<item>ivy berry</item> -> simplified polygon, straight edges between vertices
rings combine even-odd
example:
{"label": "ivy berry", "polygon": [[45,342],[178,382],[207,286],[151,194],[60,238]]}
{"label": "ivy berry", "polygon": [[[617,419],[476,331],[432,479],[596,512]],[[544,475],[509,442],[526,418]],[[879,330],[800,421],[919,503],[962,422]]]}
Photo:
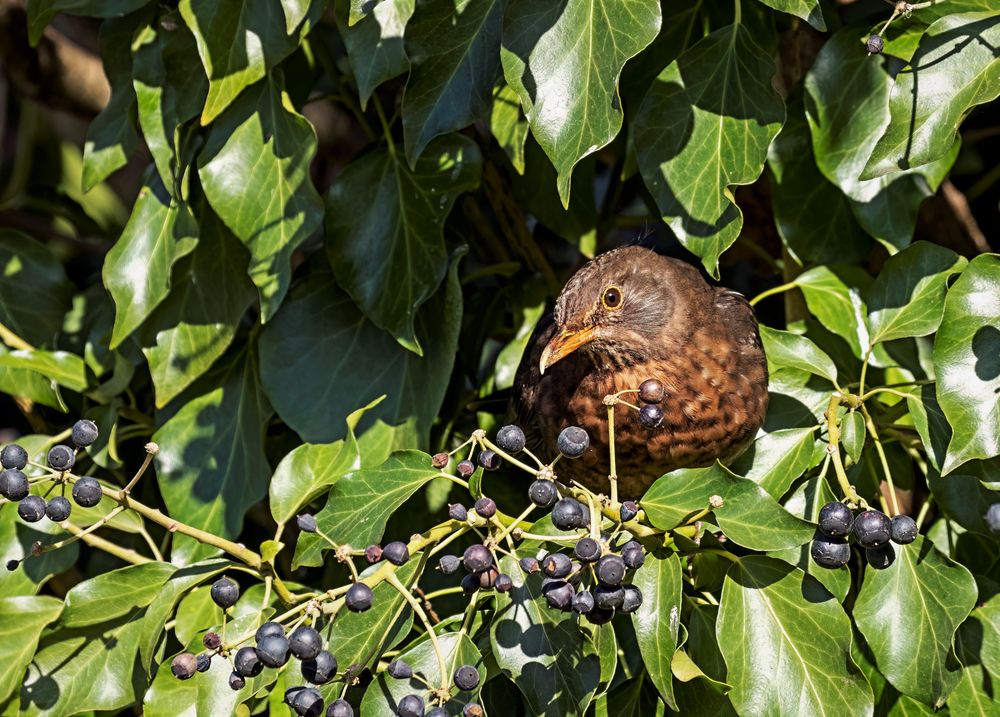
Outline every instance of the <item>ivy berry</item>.
{"label": "ivy berry", "polygon": [[74,501],[81,507],[87,508],[96,506],[101,500],[102,496],[102,491],[99,482],[93,477],[85,476],[77,480],[72,489],[72,496]]}
{"label": "ivy berry", "polygon": [[182,652],[173,659],[171,665],[171,671],[174,676],[179,679],[184,680],[191,678],[195,673],[197,669],[197,658],[193,653],[187,652]]}
{"label": "ivy berry", "polygon": [[539,507],[546,508],[551,507],[559,498],[558,491],[553,481],[537,479],[529,486],[528,495],[532,503]]}
{"label": "ivy berry", "polygon": [[874,548],[889,542],[891,535],[891,521],[885,514],[875,510],[867,510],[857,516],[853,526],[853,533],[858,543],[865,548]]}
{"label": "ivy berry", "polygon": [[269,634],[258,640],[255,648],[259,659],[266,667],[278,668],[286,664],[289,658],[289,642],[283,634]]}
{"label": "ivy berry", "polygon": [[811,554],[814,561],[822,567],[832,569],[840,568],[849,561],[851,552],[849,544],[845,540],[820,535],[815,538],[811,545]]}
{"label": "ivy berry", "polygon": [[611,587],[619,586],[622,582],[626,571],[626,566],[624,560],[618,555],[611,554],[603,556],[597,563],[596,572],[598,580],[604,585]]}
{"label": "ivy berry", "polygon": [[53,522],[61,522],[69,518],[72,507],[70,501],[62,496],[56,496],[47,503],[45,509],[46,516]]}
{"label": "ivy berry", "polygon": [[295,657],[301,660],[309,660],[314,658],[319,654],[322,649],[322,638],[319,632],[313,628],[305,626],[301,626],[292,632],[288,639],[289,650]]}
{"label": "ivy berry", "polygon": [[639,398],[641,402],[648,404],[659,404],[665,396],[665,391],[661,382],[655,379],[647,379],[640,384],[639,389]]}
{"label": "ivy berry", "polygon": [[20,501],[28,495],[30,491],[30,482],[24,473],[20,469],[10,468],[0,472],[0,495],[13,502]]}
{"label": "ivy berry", "polygon": [[397,705],[396,714],[400,717],[424,717],[424,711],[425,707],[423,699],[418,695],[414,694],[410,694],[403,697]]}
{"label": "ivy berry", "polygon": [[468,665],[463,665],[456,670],[454,676],[454,682],[458,689],[464,691],[469,691],[473,690],[479,685],[480,679],[480,675],[478,671],[474,666]]}
{"label": "ivy berry", "polygon": [[302,674],[308,682],[319,685],[327,683],[336,676],[338,665],[336,658],[327,650],[321,650],[315,658],[304,660],[301,665]]}
{"label": "ivy berry", "polygon": [[231,579],[224,577],[215,581],[211,586],[210,593],[212,599],[220,608],[227,609],[233,606],[238,600],[240,593],[239,586]]}
{"label": "ivy berry", "polygon": [[23,470],[26,466],[28,461],[28,455],[26,450],[21,446],[17,444],[9,444],[0,451],[0,464],[5,469]]}
{"label": "ivy berry", "polygon": [[350,704],[345,700],[341,699],[337,699],[328,706],[326,717],[354,717],[354,711]]}
{"label": "ivy berry", "polygon": [[393,541],[386,545],[382,550],[382,557],[391,563],[398,566],[402,566],[409,560],[410,556],[407,545],[400,541]]}
{"label": "ivy berry", "polygon": [[890,534],[891,540],[897,544],[904,545],[914,542],[918,534],[918,528],[916,523],[912,517],[905,515],[896,515],[891,519]]}
{"label": "ivy berry", "polygon": [[662,424],[664,416],[662,410],[658,405],[652,404],[645,404],[640,408],[639,415],[639,420],[641,424],[647,428],[657,428]]}
{"label": "ivy berry", "polygon": [[36,495],[29,495],[22,499],[18,505],[17,510],[18,515],[26,522],[32,523],[40,521],[45,515],[46,504],[44,499]]}
{"label": "ivy berry", "polygon": [[589,446],[589,437],[585,430],[577,426],[570,426],[563,429],[559,435],[557,441],[557,447],[561,454],[567,458],[572,459],[576,459],[582,456]]}
{"label": "ivy berry", "polygon": [[589,510],[578,501],[572,498],[563,498],[554,505],[551,514],[551,519],[556,528],[563,530],[572,530],[588,526],[590,521]]}
{"label": "ivy berry", "polygon": [[91,445],[97,440],[99,433],[96,423],[87,419],[80,419],[72,426],[71,436],[72,442],[79,447],[86,447]]}
{"label": "ivy berry", "polygon": [[73,450],[68,446],[60,444],[51,448],[47,455],[47,463],[54,471],[68,471],[75,465],[75,455]]}
{"label": "ivy berry", "polygon": [[854,514],[848,506],[838,501],[825,504],[820,510],[818,523],[820,531],[826,536],[832,538],[843,538],[849,535],[854,523]]}

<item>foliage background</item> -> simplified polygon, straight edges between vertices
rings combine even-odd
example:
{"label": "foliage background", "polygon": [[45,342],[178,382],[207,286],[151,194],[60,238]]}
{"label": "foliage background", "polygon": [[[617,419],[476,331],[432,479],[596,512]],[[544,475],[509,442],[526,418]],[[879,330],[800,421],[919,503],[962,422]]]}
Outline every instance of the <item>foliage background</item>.
{"label": "foliage background", "polygon": [[[355,421],[360,467],[378,467],[395,448],[450,448],[476,426],[491,427],[533,324],[572,271],[594,253],[635,240],[687,259],[748,296],[781,288],[757,307],[765,330],[772,371],[771,410],[758,444],[734,469],[806,521],[829,490],[819,474],[828,437],[824,413],[834,387],[908,385],[871,403],[885,441],[883,461],[857,411],[842,418],[850,478],[867,500],[888,499],[883,463],[892,472],[902,510],[916,516],[932,495],[920,541],[892,571],[817,575],[796,547],[769,543],[766,514],[749,511],[750,536],[719,526],[739,545],[773,557],[747,557],[725,577],[727,562],[700,555],[689,590],[722,596],[723,607],[684,608],[684,649],[656,657],[622,624],[610,684],[577,686],[550,697],[553,710],[642,715],[669,708],[686,712],[793,713],[758,693],[754,650],[788,628],[801,637],[812,619],[827,625],[829,643],[789,645],[809,653],[766,679],[806,684],[810,713],[922,714],[945,702],[954,714],[996,714],[1000,620],[997,545],[982,516],[999,499],[1000,269],[990,246],[1000,225],[999,7],[989,0],[924,2],[888,26],[884,55],[868,56],[863,42],[893,11],[882,2],[581,0],[181,1],[4,0],[0,5],[0,340],[3,435],[39,451],[81,414],[103,430],[87,466],[110,484],[124,484],[150,438],[163,448],[138,496],[189,524],[251,546],[283,537],[275,565],[296,581],[326,588],[344,575],[286,523],[305,500],[320,508],[328,487],[357,465],[330,459],[355,443],[346,417],[386,395]],[[7,664],[31,665],[25,685],[11,671],[0,685],[7,712],[111,711],[144,701],[150,714],[207,704],[209,690],[168,692],[154,666],[218,620],[200,587],[162,614],[146,608],[173,569],[134,572],[134,611],[101,621],[67,608],[123,562],[103,551],[74,544],[0,578],[0,620],[14,635],[0,651]],[[210,565],[218,551],[126,513],[109,526],[115,543],[147,553],[147,536],[175,566]],[[427,479],[384,534],[404,537],[431,524],[449,498],[450,483]],[[48,521],[29,528],[6,505],[0,508],[0,551],[6,561],[60,534]],[[536,711],[542,683],[519,678],[527,705],[498,679],[486,683],[484,703],[498,715]],[[681,597],[679,562],[663,560],[649,593]],[[519,513],[525,484],[514,476],[490,489],[506,511]],[[283,471],[315,481],[282,502],[274,487]],[[682,497],[665,491],[658,526],[667,529]],[[263,686],[241,709],[283,709]],[[490,676],[517,674],[500,654]],[[779,612],[764,620],[761,599]],[[292,453],[302,442],[328,447]]]}

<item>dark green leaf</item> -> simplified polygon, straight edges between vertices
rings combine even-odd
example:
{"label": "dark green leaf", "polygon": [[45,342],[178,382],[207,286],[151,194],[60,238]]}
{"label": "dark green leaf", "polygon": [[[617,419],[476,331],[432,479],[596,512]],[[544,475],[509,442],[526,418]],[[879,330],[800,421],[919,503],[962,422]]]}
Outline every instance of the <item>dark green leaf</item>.
{"label": "dark green leaf", "polygon": [[494,84],[500,73],[499,53],[501,25],[506,0],[426,0],[407,26],[405,35],[406,47],[412,66],[402,103],[402,119],[406,157],[412,167],[417,161],[433,138],[465,127],[488,113]]}
{"label": "dark green leaf", "polygon": [[874,655],[879,670],[897,690],[933,706],[940,706],[960,678],[961,669],[952,652],[952,642],[955,631],[974,606],[977,594],[975,582],[967,569],[939,553],[929,541],[920,536],[914,543],[904,546],[892,546],[896,553],[895,563],[886,570],[866,570],[864,580],[854,608],[855,621]]}
{"label": "dark green leaf", "polygon": [[337,23],[344,41],[363,109],[374,91],[380,84],[407,71],[409,64],[403,41],[405,27],[414,10],[414,0],[385,0],[375,4],[370,13],[355,21],[349,20],[348,15],[354,9],[346,2],[337,2],[334,6]]}
{"label": "dark green leaf", "polygon": [[0,228],[0,266],[4,267],[0,275],[0,323],[26,341],[37,347],[52,346],[55,335],[61,327],[63,315],[69,311],[72,288],[58,260],[53,256],[48,247],[26,235],[11,229]]}
{"label": "dark green leaf", "polygon": [[951,713],[981,717],[997,714],[998,701],[996,687],[1000,681],[1000,597],[995,596],[981,607],[977,607],[959,628],[956,634],[955,647],[956,654],[964,667],[961,679],[947,700]]}
{"label": "dark green leaf", "polygon": [[45,28],[58,13],[63,12],[84,16],[108,18],[127,14],[146,5],[150,0],[28,0],[27,5],[29,38],[32,45],[37,45]]}
{"label": "dark green leaf", "polygon": [[192,251],[197,243],[198,224],[187,206],[178,204],[171,199],[155,171],[151,167],[146,174],[144,185],[136,201],[129,221],[122,234],[106,256],[103,271],[104,284],[114,300],[116,309],[110,347],[115,348],[148,318],[151,312],[169,295],[172,265],[179,259]]}
{"label": "dark green leaf", "polygon": [[4,703],[20,684],[40,638],[43,628],[58,617],[63,608],[62,602],[55,598],[46,596],[0,597],[0,661],[5,667],[0,673],[0,704]]}
{"label": "dark green leaf", "polygon": [[769,81],[775,70],[772,57],[760,48],[748,28],[742,24],[725,26],[697,43],[661,72],[655,85],[649,90],[635,119],[635,146],[643,148],[638,157],[641,173],[665,220],[686,248],[699,256],[708,272],[718,277],[718,256],[736,240],[742,226],[742,213],[732,199],[731,186],[755,182],[763,169],[768,147],[784,121],[784,105]]}
{"label": "dark green leaf", "polygon": [[719,643],[728,668],[728,682],[734,686],[729,696],[740,715],[808,714],[821,716],[872,715],[873,699],[870,687],[851,657],[851,623],[838,602],[816,580],[783,562],[764,556],[749,556],[735,563],[728,573],[722,595],[717,628]]}
{"label": "dark green leaf", "polygon": [[809,468],[816,464],[822,454],[817,449],[815,437],[816,431],[814,427],[781,429],[760,435],[745,453],[740,456],[731,466],[734,472],[760,485],[775,499],[781,498],[792,484]]}
{"label": "dark green leaf", "polygon": [[866,437],[866,429],[864,417],[859,411],[851,411],[844,415],[841,425],[841,444],[854,463],[859,462]]}
{"label": "dark green leaf", "polygon": [[481,156],[475,143],[459,134],[432,141],[411,170],[392,147],[370,153],[348,165],[331,187],[327,200],[327,247],[339,286],[348,292],[369,319],[378,326],[390,332],[404,346],[422,356],[423,350],[417,340],[415,323],[418,309],[435,292],[447,270],[448,256],[443,235],[443,225],[458,195],[477,186],[481,167]]}
{"label": "dark green leaf", "polygon": [[760,0],[766,5],[780,11],[791,14],[805,20],[817,30],[824,32],[827,28],[822,13],[819,0]]}
{"label": "dark green leaf", "polygon": [[[263,449],[264,431],[272,411],[258,382],[256,356],[252,348],[246,347],[241,353],[205,376],[202,382],[193,386],[191,398],[169,417],[160,417],[160,426],[152,438],[161,448],[156,457],[157,481],[169,512],[190,525],[233,539],[240,533],[246,509],[265,496],[270,471]],[[174,537],[174,562],[188,563],[206,555],[206,546]]]}
{"label": "dark green leaf", "polygon": [[[13,572],[4,572],[0,581],[0,598],[28,595],[34,595],[49,578],[72,568],[78,559],[79,551],[78,543],[71,544],[59,550],[32,556],[31,552],[34,542],[51,543],[64,538],[65,534],[59,526],[46,520],[30,525],[20,519],[13,505],[9,505],[0,510],[0,564],[5,565],[7,561],[27,559]],[[33,461],[43,459],[31,445],[44,445],[35,439],[48,440],[47,436],[24,436],[18,441],[28,452]]]}
{"label": "dark green leaf", "polygon": [[100,574],[73,587],[65,597],[65,608],[60,619],[60,627],[83,627],[109,621],[146,606],[158,595],[164,582],[178,569],[174,565],[158,562],[151,562],[127,567]]}
{"label": "dark green leaf", "polygon": [[28,369],[14,368],[3,364],[3,359],[10,351],[4,346],[0,344],[0,392],[19,397],[66,412],[68,409],[63,400],[57,384],[53,381],[39,373]]}
{"label": "dark green leaf", "polygon": [[802,335],[771,328],[763,325],[759,327],[770,371],[774,371],[789,367],[800,369],[824,377],[836,385],[837,371],[832,360],[808,338]]}
{"label": "dark green leaf", "polygon": [[921,37],[919,46],[908,67],[896,74],[889,101],[890,122],[873,150],[861,176],[867,179],[927,164],[944,156],[956,139],[959,124],[974,106],[994,100],[1000,93],[1000,61],[995,50],[1000,43],[1000,18],[993,7],[991,12],[948,15],[933,23]]}
{"label": "dark green leaf", "polygon": [[1000,359],[1000,256],[985,254],[975,258],[951,288],[945,299],[943,320],[934,342],[934,365],[937,376],[937,398],[946,417],[954,430],[941,473],[946,475],[969,459],[990,458],[1000,453]]}
{"label": "dark green leaf", "polygon": [[290,280],[290,259],[292,252],[320,226],[323,213],[322,201],[309,178],[309,164],[316,152],[316,137],[312,125],[294,109],[284,87],[280,73],[276,72],[244,94],[214,123],[198,160],[200,178],[207,198],[218,216],[250,250],[251,258],[248,272],[260,292],[263,322],[273,318],[287,291]]}
{"label": "dark green leaf", "polygon": [[71,353],[63,351],[44,351],[31,349],[0,352],[0,367],[28,370],[41,375],[56,384],[77,392],[83,392],[88,386],[87,370],[83,359]]}
{"label": "dark green leaf", "polygon": [[623,119],[618,90],[618,81],[624,65],[653,41],[662,25],[658,0],[634,0],[626,4],[613,0],[575,0],[542,6],[532,0],[510,0],[504,20],[501,56],[506,81],[518,94],[534,136],[554,165],[558,174],[557,186],[563,205],[569,206],[572,169],[584,157],[609,144],[619,132]]}
{"label": "dark green leaf", "polygon": [[671,551],[662,556],[650,554],[644,564],[633,576],[632,581],[643,594],[642,606],[631,616],[637,640],[647,672],[663,700],[675,710],[671,669],[671,660],[678,641],[682,591],[681,563],[676,554]]}

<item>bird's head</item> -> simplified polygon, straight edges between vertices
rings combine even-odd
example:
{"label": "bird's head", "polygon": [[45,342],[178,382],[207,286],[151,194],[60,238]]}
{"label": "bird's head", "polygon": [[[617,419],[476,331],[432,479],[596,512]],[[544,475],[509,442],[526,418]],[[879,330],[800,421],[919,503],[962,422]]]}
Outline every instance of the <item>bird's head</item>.
{"label": "bird's head", "polygon": [[556,332],[542,352],[539,367],[542,374],[554,364],[578,350],[583,350],[616,366],[640,362],[668,350],[683,339],[682,331],[689,322],[692,300],[710,288],[695,268],[683,262],[658,255],[649,249],[632,246],[600,255],[577,271],[568,282],[557,299],[554,312]]}

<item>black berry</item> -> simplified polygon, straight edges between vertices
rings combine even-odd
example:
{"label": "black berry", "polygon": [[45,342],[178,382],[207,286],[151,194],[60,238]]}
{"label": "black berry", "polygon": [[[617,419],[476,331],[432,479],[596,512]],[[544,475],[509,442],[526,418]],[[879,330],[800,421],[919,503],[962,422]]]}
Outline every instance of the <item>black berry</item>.
{"label": "black berry", "polygon": [[481,544],[473,544],[464,550],[463,559],[463,563],[466,570],[471,573],[477,573],[482,572],[490,568],[493,564],[492,556],[487,548]]}
{"label": "black berry", "polygon": [[621,554],[622,559],[626,566],[631,569],[638,569],[644,564],[645,554],[641,545],[636,541],[630,541],[622,547]]}
{"label": "black berry", "polygon": [[593,594],[588,591],[580,591],[573,597],[572,604],[572,610],[579,614],[588,614],[595,606],[595,600]]}
{"label": "black berry", "polygon": [[575,594],[575,588],[568,582],[561,579],[549,579],[543,583],[542,590],[547,602],[550,607],[565,611],[571,609],[572,601]]}
{"label": "black berry", "polygon": [[479,464],[484,470],[491,471],[498,470],[501,466],[502,462],[501,458],[495,451],[488,449],[481,451],[478,455],[477,460]]}
{"label": "black berry", "polygon": [[75,456],[73,450],[68,446],[60,444],[50,448],[47,457],[47,462],[50,467],[57,471],[66,471],[71,469],[75,463]]}
{"label": "black berry", "polygon": [[450,717],[448,711],[443,707],[440,706],[433,708],[430,712],[426,713],[426,717]]}
{"label": "black berry", "polygon": [[867,548],[873,548],[884,544],[890,540],[891,534],[891,521],[885,514],[874,510],[868,510],[858,515],[854,522],[853,531],[855,537],[861,546]]}
{"label": "black berry", "polygon": [[370,587],[363,583],[354,583],[348,590],[345,596],[345,603],[348,609],[353,612],[362,612],[368,610],[372,604],[373,595]]}
{"label": "black berry", "polygon": [[477,592],[480,588],[480,580],[479,578],[480,574],[470,573],[465,575],[460,582],[460,586],[466,594],[472,594]]}
{"label": "black berry", "polygon": [[438,469],[442,469],[447,466],[450,460],[450,455],[446,452],[440,452],[432,455],[432,467]]}
{"label": "black berry", "polygon": [[6,562],[6,569],[11,572],[15,571],[18,567],[21,562],[15,559],[11,559]]}
{"label": "black berry", "polygon": [[552,506],[559,498],[557,489],[554,482],[549,480],[536,480],[529,486],[528,496],[532,503],[540,507],[546,508]]}
{"label": "black berry", "polygon": [[266,667],[277,668],[285,664],[289,658],[289,641],[282,635],[267,635],[262,639],[258,640],[256,646],[256,651],[259,659]]}
{"label": "black berry", "polygon": [[3,468],[21,470],[27,465],[28,459],[28,455],[25,449],[21,446],[17,444],[9,444],[0,451],[0,464]]}
{"label": "black berry", "polygon": [[[212,632],[207,632],[203,637],[202,641],[205,648],[211,650],[218,649],[221,645],[221,637],[218,633]],[[256,638],[258,642],[261,638],[260,630],[258,630]],[[269,624],[277,624],[275,623],[266,623]]]}
{"label": "black berry", "polygon": [[387,674],[394,679],[409,679],[413,674],[412,667],[407,663],[400,659],[391,661],[386,669]]}
{"label": "black berry", "polygon": [[458,689],[464,691],[469,691],[473,690],[479,685],[480,679],[480,675],[478,671],[474,666],[468,665],[463,665],[456,670],[454,676],[454,682]]}
{"label": "black berry", "polygon": [[381,546],[377,544],[373,544],[366,547],[364,555],[366,560],[369,564],[374,564],[380,561],[383,556],[383,550]]}
{"label": "black berry", "polygon": [[622,521],[625,522],[632,520],[637,516],[639,509],[635,501],[627,500],[620,505],[620,516]]}
{"label": "black berry", "polygon": [[337,699],[328,706],[326,717],[354,717],[354,711],[350,704],[345,700],[341,699]]}
{"label": "black berry", "polygon": [[211,587],[210,593],[213,601],[221,608],[226,609],[234,605],[238,600],[240,593],[238,585],[233,580],[224,577],[215,581]]}
{"label": "black berry", "polygon": [[60,496],[56,496],[49,501],[46,506],[45,511],[46,516],[53,522],[61,522],[67,519],[70,515],[72,506],[67,498]]}
{"label": "black berry", "polygon": [[[285,633],[284,629],[280,623],[269,621],[261,625],[257,630],[255,634],[255,640],[258,644],[265,638],[269,636],[277,636],[284,637]],[[216,636],[216,645],[210,647],[207,642],[204,644],[211,649],[219,646],[217,633],[207,633]],[[207,640],[208,635],[205,636]]]}
{"label": "black berry", "polygon": [[595,603],[596,607],[604,609],[613,609],[622,605],[625,593],[621,586],[613,587],[602,585],[598,585],[593,591]]}
{"label": "black berry", "polygon": [[505,574],[499,574],[494,582],[494,586],[497,591],[501,593],[509,592],[514,587],[513,582],[511,577]]}
{"label": "black berry", "polygon": [[313,628],[305,626],[301,626],[292,632],[288,639],[289,650],[295,657],[301,660],[308,660],[316,657],[322,649],[322,638],[319,632]]}
{"label": "black berry", "polygon": [[526,442],[526,438],[524,432],[519,426],[513,425],[505,425],[496,433],[496,444],[504,451],[511,454],[516,454],[524,449]]}
{"label": "black berry", "polygon": [[232,690],[237,691],[242,689],[245,685],[245,681],[243,677],[236,672],[233,672],[229,678],[229,686]]}
{"label": "black berry", "polygon": [[385,546],[382,550],[382,557],[394,565],[400,566],[406,563],[410,557],[407,545],[400,541],[393,541]]}
{"label": "black berry", "polygon": [[45,515],[46,504],[44,499],[36,495],[29,495],[22,499],[18,505],[17,510],[18,515],[26,522],[32,523],[37,522],[42,519]]}
{"label": "black berry", "polygon": [[567,458],[573,459],[580,458],[589,446],[589,437],[585,430],[577,426],[569,426],[560,433],[557,440],[557,447],[561,454]]}
{"label": "black berry", "polygon": [[833,539],[818,535],[811,544],[811,554],[814,561],[822,567],[836,569],[846,564],[850,558],[850,545],[841,539]]}
{"label": "black berry", "polygon": [[209,670],[211,666],[211,656],[207,654],[199,654],[196,659],[196,670],[199,672],[205,672]]}
{"label": "black berry", "polygon": [[314,688],[299,687],[298,689],[292,688],[286,690],[285,701],[299,717],[319,717],[323,712],[324,702],[319,691]]}
{"label": "black berry", "polygon": [[263,669],[264,665],[260,660],[254,647],[244,646],[239,649],[234,658],[234,665],[236,673],[243,677],[253,677],[259,674]]}
{"label": "black berry", "polygon": [[558,552],[554,552],[545,556],[541,562],[542,569],[546,576],[553,578],[564,578],[569,575],[572,570],[572,562],[568,555]]}
{"label": "black berry", "polygon": [[648,428],[656,428],[660,426],[663,420],[663,413],[661,408],[654,404],[645,404],[640,408],[639,415],[640,424]]}
{"label": "black berry", "polygon": [[465,506],[459,503],[460,504],[449,504],[449,509],[448,514],[451,519],[463,522],[467,520],[467,510]]}
{"label": "black berry", "polygon": [[519,560],[519,564],[522,570],[527,574],[532,574],[539,571],[541,569],[539,561],[533,557],[524,557]]}
{"label": "black berry", "polygon": [[336,658],[328,651],[322,649],[315,658],[304,660],[301,665],[302,674],[308,682],[315,684],[324,684],[328,682],[336,676],[338,665]]}
{"label": "black berry", "polygon": [[189,652],[182,652],[175,657],[171,664],[171,671],[174,676],[179,679],[184,680],[191,678],[195,673],[197,669],[197,659],[195,655]]}
{"label": "black berry", "polygon": [[639,389],[639,398],[643,403],[652,404],[657,404],[661,402],[665,395],[664,387],[661,382],[655,379],[647,379],[640,384]]}
{"label": "black berry", "polygon": [[306,513],[307,514],[301,514],[296,517],[296,523],[299,529],[304,532],[313,533],[317,532],[317,522],[314,515]]}
{"label": "black berry", "polygon": [[825,504],[820,510],[818,523],[820,531],[826,536],[836,538],[843,538],[850,534],[854,521],[853,513],[849,507],[843,503],[835,501]]}
{"label": "black berry", "polygon": [[873,569],[880,570],[885,569],[891,566],[895,560],[896,556],[894,549],[890,543],[886,543],[877,547],[866,549],[865,554],[867,562]]}
{"label": "black berry", "polygon": [[601,546],[597,541],[589,537],[585,537],[578,541],[574,548],[574,553],[579,560],[585,563],[595,562],[601,557]]}
{"label": "black berry", "polygon": [[439,568],[442,573],[450,575],[457,571],[461,563],[460,559],[453,555],[448,554],[442,556],[439,560]]}
{"label": "black berry", "polygon": [[474,503],[474,509],[479,516],[485,519],[489,519],[496,515],[497,509],[496,503],[493,499],[486,497],[481,497]]}
{"label": "black berry", "polygon": [[563,530],[570,530],[585,527],[589,524],[589,510],[583,506],[580,502],[572,498],[563,498],[556,503],[553,508],[551,514],[552,521],[556,528]]}
{"label": "black berry", "polygon": [[995,503],[990,505],[984,517],[985,522],[989,530],[993,533],[1000,533],[1000,503]]}
{"label": "black berry", "polygon": [[0,495],[13,502],[20,501],[30,493],[30,484],[28,479],[24,473],[20,470],[15,468],[11,468],[0,472]]}
{"label": "black berry", "polygon": [[901,545],[910,544],[916,539],[918,532],[918,528],[914,519],[906,515],[895,515],[891,521],[891,540]]}
{"label": "black berry", "polygon": [[638,609],[642,604],[643,598],[642,594],[638,587],[629,584],[623,586],[624,592],[623,600],[620,609],[622,613],[631,613]]}
{"label": "black berry", "polygon": [[74,424],[72,428],[72,440],[75,445],[79,447],[85,447],[94,443],[97,439],[99,434],[97,425],[93,421],[86,419],[81,419]]}
{"label": "black berry", "polygon": [[605,624],[611,621],[614,616],[614,611],[609,609],[601,608],[595,606],[592,610],[588,612],[585,616],[588,622],[592,624],[599,625]]}
{"label": "black berry", "polygon": [[620,585],[624,577],[626,569],[626,565],[621,557],[617,555],[610,554],[604,556],[597,562],[596,569],[596,574],[599,581],[607,586],[614,587]]}
{"label": "black berry", "polygon": [[469,460],[463,460],[457,464],[457,473],[464,478],[470,477],[475,471],[475,465]]}
{"label": "black berry", "polygon": [[880,54],[884,48],[884,43],[883,38],[879,35],[872,35],[867,39],[866,44],[867,51],[871,54]]}
{"label": "black berry", "polygon": [[405,695],[399,702],[396,711],[398,717],[424,717],[424,702],[422,698],[415,694]]}
{"label": "black berry", "polygon": [[77,480],[72,489],[72,496],[75,502],[82,507],[86,508],[96,506],[100,501],[102,497],[102,491],[99,482],[93,477],[85,476]]}

